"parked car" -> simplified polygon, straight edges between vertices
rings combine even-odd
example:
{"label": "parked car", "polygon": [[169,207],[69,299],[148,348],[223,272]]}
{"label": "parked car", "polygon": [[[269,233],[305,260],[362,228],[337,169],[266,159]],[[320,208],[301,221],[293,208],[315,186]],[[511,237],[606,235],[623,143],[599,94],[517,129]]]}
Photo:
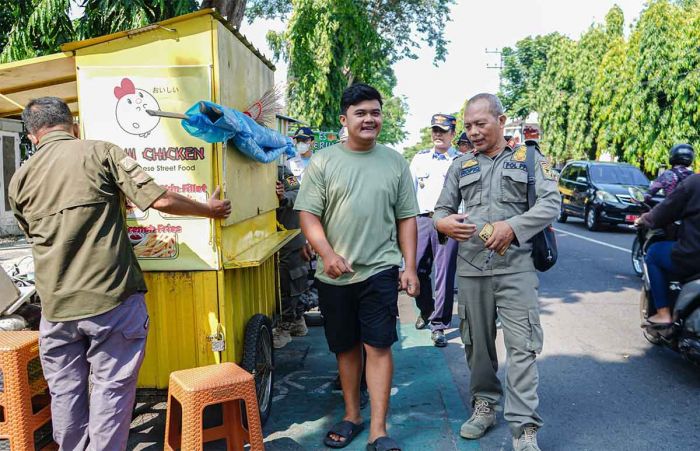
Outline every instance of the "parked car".
{"label": "parked car", "polygon": [[643,212],[642,207],[634,201],[631,190],[638,189],[647,190],[650,183],[648,179],[638,168],[626,163],[612,163],[593,161],[570,161],[562,170],[558,184],[562,199],[561,211],[557,220],[562,223],[566,221],[570,215],[584,218],[585,225],[590,230],[597,230],[604,224],[616,225],[623,224],[631,225]]}

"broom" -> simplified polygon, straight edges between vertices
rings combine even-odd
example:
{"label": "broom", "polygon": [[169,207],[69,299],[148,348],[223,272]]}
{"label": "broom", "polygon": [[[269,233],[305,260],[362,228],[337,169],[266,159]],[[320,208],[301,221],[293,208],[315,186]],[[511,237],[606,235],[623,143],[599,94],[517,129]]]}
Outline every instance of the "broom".
{"label": "broom", "polygon": [[284,88],[283,84],[278,84],[271,89],[265,92],[261,98],[249,105],[243,113],[250,117],[261,125],[271,128],[275,126],[276,115],[280,113],[283,109],[281,101],[284,95]]}
{"label": "broom", "polygon": [[[284,86],[279,84],[264,93],[262,97],[251,104],[243,113],[251,118],[260,125],[271,128],[275,126],[276,115],[281,112],[283,108],[280,101],[284,94]],[[201,101],[199,107],[201,113],[206,115],[212,123],[216,122],[224,113],[217,108],[208,106]],[[179,113],[156,110],[146,110],[146,113],[152,116],[156,116],[177,119],[189,120],[189,116]]]}

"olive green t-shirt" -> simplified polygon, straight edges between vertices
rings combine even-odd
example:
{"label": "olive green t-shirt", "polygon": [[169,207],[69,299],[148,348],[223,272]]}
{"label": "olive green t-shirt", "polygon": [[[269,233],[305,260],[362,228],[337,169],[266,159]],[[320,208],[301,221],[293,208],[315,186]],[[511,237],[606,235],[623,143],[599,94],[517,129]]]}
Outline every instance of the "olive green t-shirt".
{"label": "olive green t-shirt", "polygon": [[335,285],[345,285],[360,282],[381,271],[400,264],[402,258],[398,242],[396,220],[416,216],[419,212],[413,185],[413,181],[408,164],[401,154],[379,143],[369,151],[351,151],[340,143],[315,153],[307,167],[295,205],[295,210],[306,211],[320,217],[327,239],[336,253],[348,260],[355,272],[333,279],[329,278],[323,271],[323,261],[319,259],[316,277],[323,282]]}
{"label": "olive green t-shirt", "polygon": [[141,210],[145,210],[165,192],[141,167],[120,148],[112,144],[100,141],[79,140],[67,133],[58,131],[48,133],[41,139],[37,151],[14,175],[9,184],[9,199],[16,218],[32,245],[35,268],[36,288],[41,299],[43,317],[53,322],[81,319],[107,312],[134,293],[147,291],[144,279],[126,232],[125,196]]}

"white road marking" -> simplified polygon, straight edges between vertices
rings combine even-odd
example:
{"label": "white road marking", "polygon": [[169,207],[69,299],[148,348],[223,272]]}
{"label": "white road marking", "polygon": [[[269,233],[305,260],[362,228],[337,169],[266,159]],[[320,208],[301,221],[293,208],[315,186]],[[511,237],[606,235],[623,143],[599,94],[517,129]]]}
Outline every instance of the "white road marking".
{"label": "white road marking", "polygon": [[631,250],[618,246],[617,246],[597,240],[580,235],[555,228],[554,230],[558,233],[565,235],[571,236],[587,241],[598,244],[604,246],[631,254]]}

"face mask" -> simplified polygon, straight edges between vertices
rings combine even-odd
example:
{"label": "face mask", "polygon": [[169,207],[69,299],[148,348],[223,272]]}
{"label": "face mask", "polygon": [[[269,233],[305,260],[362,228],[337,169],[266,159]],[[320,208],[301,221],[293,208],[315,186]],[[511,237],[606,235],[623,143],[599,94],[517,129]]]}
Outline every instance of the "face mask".
{"label": "face mask", "polygon": [[309,143],[305,143],[301,142],[299,143],[297,143],[296,146],[297,151],[299,154],[303,154],[307,152],[310,148],[310,144]]}

